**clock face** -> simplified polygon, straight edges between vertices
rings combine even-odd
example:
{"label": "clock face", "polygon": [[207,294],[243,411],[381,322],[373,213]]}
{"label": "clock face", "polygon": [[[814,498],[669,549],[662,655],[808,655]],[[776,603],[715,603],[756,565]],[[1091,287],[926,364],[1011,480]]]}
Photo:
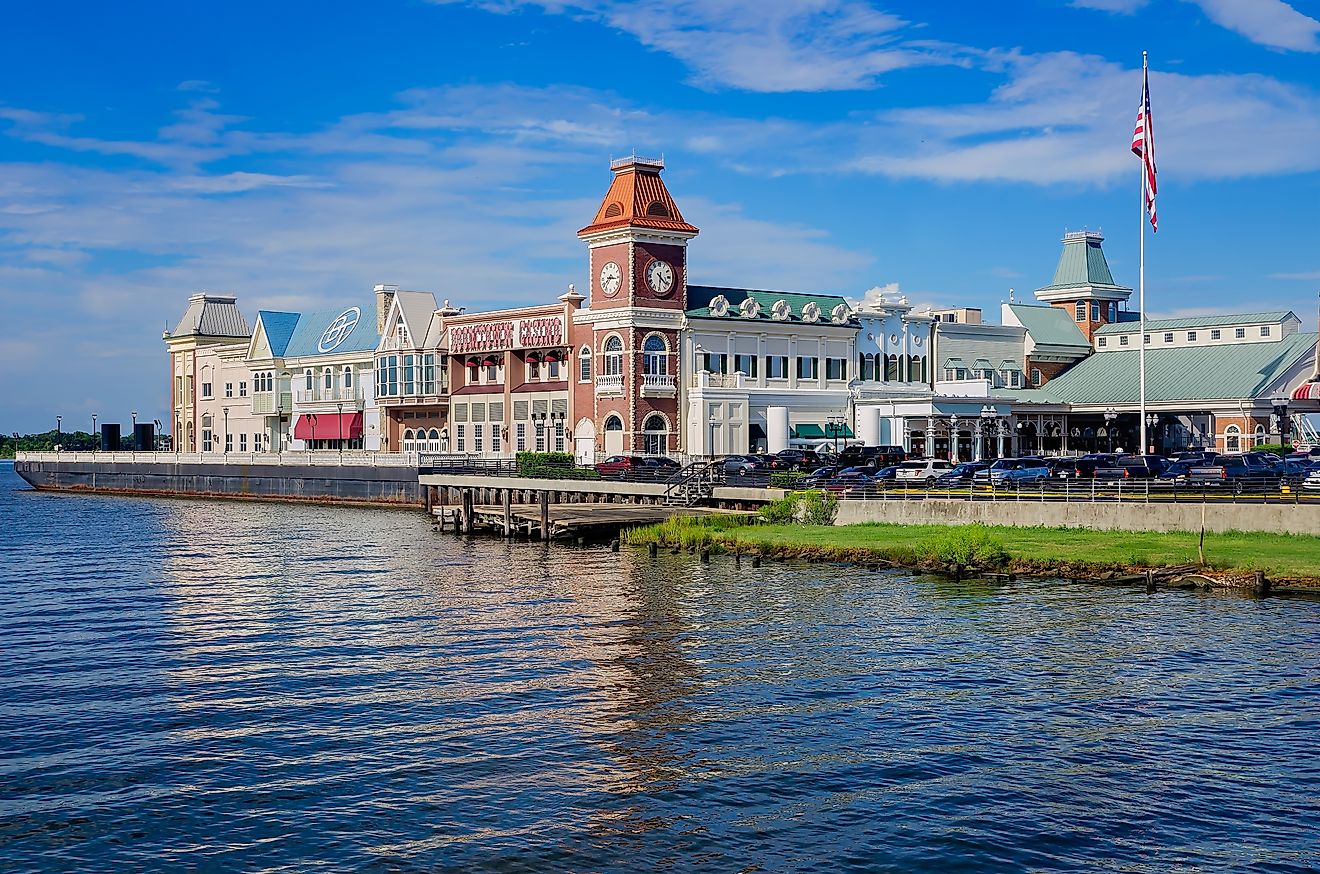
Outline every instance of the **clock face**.
{"label": "clock face", "polygon": [[599,279],[602,292],[608,297],[614,297],[619,291],[621,286],[622,272],[620,266],[615,262],[611,261],[604,264],[600,270]]}
{"label": "clock face", "polygon": [[646,273],[647,283],[654,293],[661,296],[666,295],[672,290],[674,282],[674,271],[670,264],[661,260],[654,260],[648,267]]}

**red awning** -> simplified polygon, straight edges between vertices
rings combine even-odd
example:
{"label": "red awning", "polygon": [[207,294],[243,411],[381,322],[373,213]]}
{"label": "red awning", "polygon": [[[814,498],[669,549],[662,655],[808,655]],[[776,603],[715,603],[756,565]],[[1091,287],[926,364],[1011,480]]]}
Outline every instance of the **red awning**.
{"label": "red awning", "polygon": [[1292,393],[1292,400],[1320,400],[1320,382],[1316,381],[1312,381],[1301,385]]}
{"label": "red awning", "polygon": [[548,362],[559,362],[561,359],[561,353],[557,350],[552,350],[545,353],[544,360]]}
{"label": "red awning", "polygon": [[526,361],[530,363],[538,363],[542,361],[542,355],[540,352],[532,351],[527,354]]}
{"label": "red awning", "polygon": [[488,356],[481,362],[485,366],[491,366],[501,364],[500,359],[494,356]]}
{"label": "red awning", "polygon": [[357,439],[362,436],[363,413],[356,413],[304,414],[295,422],[294,437],[301,440],[317,439],[322,440]]}

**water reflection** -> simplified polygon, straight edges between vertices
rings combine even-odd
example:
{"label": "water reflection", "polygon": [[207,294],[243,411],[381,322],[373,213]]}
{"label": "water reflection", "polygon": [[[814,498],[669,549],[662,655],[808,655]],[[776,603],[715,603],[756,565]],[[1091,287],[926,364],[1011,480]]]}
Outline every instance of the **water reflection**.
{"label": "water reflection", "polygon": [[1159,595],[1036,583],[953,582],[829,565],[745,565],[491,541],[436,534],[417,513],[322,507],[1,495],[0,499],[18,540],[0,543],[0,751],[0,844],[16,869],[209,867],[402,870],[838,870],[1192,868],[1301,870],[1316,860],[1303,830],[1320,778],[1306,751],[1317,726],[1316,606],[1169,592]]}

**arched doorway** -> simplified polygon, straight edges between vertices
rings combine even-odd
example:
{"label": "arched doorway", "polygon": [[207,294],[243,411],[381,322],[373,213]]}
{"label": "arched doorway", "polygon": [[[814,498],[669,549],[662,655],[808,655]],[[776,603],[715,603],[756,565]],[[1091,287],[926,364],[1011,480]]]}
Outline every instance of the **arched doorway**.
{"label": "arched doorway", "polygon": [[620,417],[616,415],[611,415],[605,419],[604,428],[604,435],[605,443],[604,450],[607,456],[622,454],[624,444],[623,423]]}
{"label": "arched doorway", "polygon": [[577,424],[574,430],[574,451],[576,463],[580,465],[592,465],[595,461],[595,443],[596,433],[594,423],[589,419],[583,418]]}
{"label": "arched doorway", "polygon": [[648,455],[665,455],[668,451],[668,425],[663,416],[655,413],[646,418],[643,424],[643,452]]}

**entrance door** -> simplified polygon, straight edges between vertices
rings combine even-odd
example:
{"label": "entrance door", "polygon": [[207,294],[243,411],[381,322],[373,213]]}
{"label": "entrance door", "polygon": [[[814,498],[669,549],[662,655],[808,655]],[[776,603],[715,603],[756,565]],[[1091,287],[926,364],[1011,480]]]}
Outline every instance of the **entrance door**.
{"label": "entrance door", "polygon": [[616,416],[611,416],[605,421],[604,447],[606,456],[618,455],[623,453],[623,427],[621,419]]}

